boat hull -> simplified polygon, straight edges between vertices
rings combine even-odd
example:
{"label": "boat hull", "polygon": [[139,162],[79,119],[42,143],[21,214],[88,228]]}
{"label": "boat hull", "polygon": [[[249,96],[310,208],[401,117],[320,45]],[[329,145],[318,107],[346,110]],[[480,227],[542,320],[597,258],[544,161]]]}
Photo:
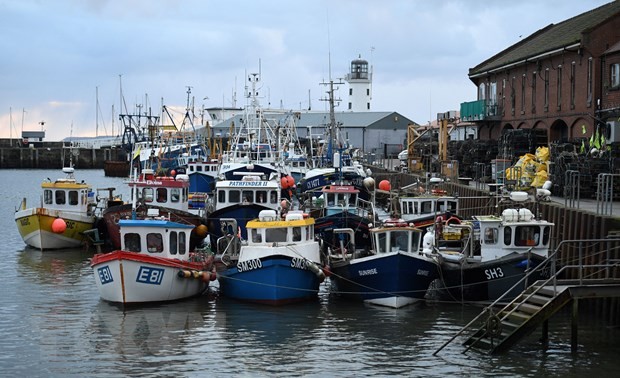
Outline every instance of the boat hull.
{"label": "boat hull", "polygon": [[[93,228],[96,220],[94,216],[59,210],[52,210],[44,208],[29,208],[15,213],[15,220],[19,233],[26,244],[32,247],[43,250],[73,248],[82,246],[87,237],[84,234],[85,231]],[[52,224],[56,218],[64,219],[67,228],[61,233],[55,233],[52,229]]]}
{"label": "boat hull", "polygon": [[343,261],[336,261],[330,265],[332,288],[334,293],[345,298],[363,301],[372,304],[398,308],[414,303],[424,298],[430,283],[438,277],[438,266],[436,262],[423,255],[399,252],[391,252]]}
{"label": "boat hull", "polygon": [[[528,258],[523,254],[514,253],[498,260],[480,263],[463,263],[443,261],[441,265],[442,279],[438,282],[437,291],[441,300],[458,301],[477,301],[488,302],[496,300],[524,277],[528,268],[532,269],[540,264],[545,258],[535,254],[531,255],[528,264]],[[525,281],[503,297],[502,302],[508,302],[517,296],[529,285],[537,280],[548,278],[548,270],[535,271],[528,279],[527,286]]]}
{"label": "boat hull", "polygon": [[279,305],[309,300],[317,298],[321,279],[303,264],[303,259],[286,256],[271,256],[253,260],[251,264],[250,262],[227,266],[219,265],[217,269],[220,294],[227,297],[239,300],[275,305]]}
{"label": "boat hull", "polygon": [[[110,253],[94,255],[91,264],[93,269],[95,280],[101,299],[113,303],[125,305],[158,302],[173,301],[201,295],[208,288],[209,278],[202,279],[210,275],[210,264],[186,262],[174,259],[160,258],[144,254],[122,251],[115,251]],[[197,272],[206,272],[206,276],[201,274],[197,279],[192,276],[188,278],[179,277],[178,273],[182,270]]]}

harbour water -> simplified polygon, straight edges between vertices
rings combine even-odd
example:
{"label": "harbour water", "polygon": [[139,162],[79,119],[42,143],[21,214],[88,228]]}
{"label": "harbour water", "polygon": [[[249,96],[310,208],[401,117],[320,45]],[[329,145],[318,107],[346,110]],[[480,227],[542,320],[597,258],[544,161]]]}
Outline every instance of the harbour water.
{"label": "harbour water", "polygon": [[[306,376],[315,377],[382,376],[433,377],[463,376],[480,377],[532,377],[551,376],[576,377],[620,374],[620,328],[596,320],[586,313],[581,313],[579,320],[579,350],[572,354],[570,347],[570,317],[568,312],[558,313],[549,323],[550,344],[545,350],[539,340],[541,333],[537,330],[504,355],[490,356],[473,351],[465,352],[458,339],[434,357],[432,353],[480,312],[481,308],[456,304],[426,303],[395,310],[342,301],[329,295],[328,280],[323,284],[317,300],[309,303],[282,307],[274,307],[246,304],[211,295],[171,304],[141,307],[124,310],[100,301],[89,262],[94,252],[82,249],[48,252],[27,248],[16,230],[12,214],[24,196],[31,205],[39,202],[40,184],[43,179],[61,177],[60,170],[0,170],[0,230],[2,237],[0,247],[0,376],[57,377],[180,376]],[[94,188],[115,187],[127,199],[129,194],[121,179],[104,177],[103,170],[76,170],[76,178],[91,183]]]}

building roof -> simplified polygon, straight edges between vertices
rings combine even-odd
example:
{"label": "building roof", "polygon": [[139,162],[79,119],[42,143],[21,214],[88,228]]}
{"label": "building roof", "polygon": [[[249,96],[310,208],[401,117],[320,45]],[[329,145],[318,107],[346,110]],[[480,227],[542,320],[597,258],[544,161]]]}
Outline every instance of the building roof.
{"label": "building roof", "polygon": [[556,24],[551,24],[544,28],[539,30],[516,44],[511,46],[473,68],[468,71],[470,77],[479,75],[498,68],[518,62],[573,45],[581,43],[583,33],[586,33],[594,27],[603,23],[620,12],[620,1],[614,1]]}
{"label": "building roof", "polygon": [[[373,125],[380,127],[382,125],[386,126],[389,122],[408,125],[409,124],[417,125],[415,122],[395,112],[335,112],[335,119],[336,123],[340,123],[343,127],[359,127],[363,128]],[[330,121],[330,116],[329,112],[293,112],[300,115],[297,121],[297,128],[316,127],[322,127],[328,125]],[[243,113],[212,126],[215,128],[229,128],[232,122],[239,126],[245,117]],[[284,118],[286,114],[280,112],[276,113],[264,112],[266,118],[276,118],[280,117]]]}

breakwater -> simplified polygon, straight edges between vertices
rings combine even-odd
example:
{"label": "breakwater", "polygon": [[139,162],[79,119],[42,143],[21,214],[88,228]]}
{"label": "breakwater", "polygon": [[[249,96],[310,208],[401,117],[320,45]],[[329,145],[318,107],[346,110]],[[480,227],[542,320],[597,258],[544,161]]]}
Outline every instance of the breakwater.
{"label": "breakwater", "polygon": [[72,147],[68,142],[36,142],[25,145],[20,141],[7,139],[0,139],[0,169],[59,169],[68,165],[71,160],[74,167],[80,169],[103,169],[105,160],[126,160],[127,153],[122,149],[110,147],[104,148],[88,148]]}

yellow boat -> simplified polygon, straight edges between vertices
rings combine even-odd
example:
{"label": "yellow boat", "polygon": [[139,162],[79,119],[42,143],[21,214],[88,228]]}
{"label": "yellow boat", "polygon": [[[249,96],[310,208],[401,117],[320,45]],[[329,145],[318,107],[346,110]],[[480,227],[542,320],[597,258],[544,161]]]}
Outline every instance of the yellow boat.
{"label": "yellow boat", "polygon": [[67,167],[62,170],[66,174],[66,178],[60,178],[53,182],[48,179],[41,184],[42,194],[40,207],[27,208],[25,197],[15,215],[15,221],[19,232],[26,244],[35,248],[43,250],[80,247],[86,238],[84,231],[94,228],[96,219],[95,212],[97,204],[91,186],[83,182],[77,182],[74,177],[74,168]]}

